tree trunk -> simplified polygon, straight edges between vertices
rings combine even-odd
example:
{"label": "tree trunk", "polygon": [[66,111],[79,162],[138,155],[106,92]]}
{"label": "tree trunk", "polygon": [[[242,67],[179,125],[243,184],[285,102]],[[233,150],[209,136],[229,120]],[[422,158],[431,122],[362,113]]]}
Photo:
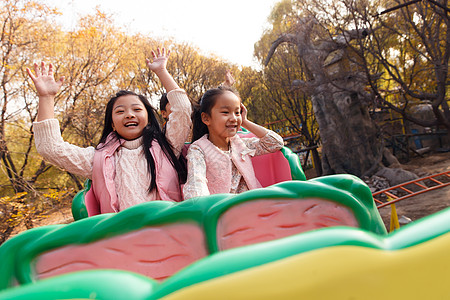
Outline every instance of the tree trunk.
{"label": "tree trunk", "polygon": [[[299,21],[296,34],[283,34],[273,43],[265,62],[267,64],[278,46],[282,43],[291,43],[297,46],[298,53],[310,74],[307,82],[296,80],[293,85],[294,88],[299,88],[308,93],[311,97],[314,113],[319,126],[322,148],[322,165],[323,175],[334,174],[352,174],[360,177],[373,175],[378,172],[387,170],[382,163],[385,150],[382,140],[376,125],[369,115],[367,104],[370,96],[363,90],[367,79],[355,63],[356,58],[354,53],[347,51],[346,43],[351,39],[362,38],[366,36],[367,32],[352,31],[331,39],[314,39],[321,36],[320,31],[316,32],[316,21],[306,18]],[[398,168],[395,172],[384,172],[384,174],[397,174],[404,173],[403,178],[418,178],[412,173]],[[387,178],[392,184],[397,178]]]}
{"label": "tree trunk", "polygon": [[379,168],[382,157],[383,150],[378,134],[377,129],[370,116],[367,109],[361,101],[361,96],[354,92],[338,90],[334,84],[324,84],[317,87],[312,96],[313,109],[320,129],[320,134],[322,142],[322,167],[324,175],[331,174],[346,173],[353,174],[360,177],[366,175],[373,175],[368,173],[374,173]]}

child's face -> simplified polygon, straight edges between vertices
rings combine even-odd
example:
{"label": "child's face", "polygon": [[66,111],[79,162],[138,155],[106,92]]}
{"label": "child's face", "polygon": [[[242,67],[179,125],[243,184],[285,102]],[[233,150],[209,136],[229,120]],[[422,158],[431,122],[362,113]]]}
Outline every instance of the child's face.
{"label": "child's face", "polygon": [[161,114],[164,119],[167,120],[169,119],[169,115],[171,114],[171,104],[169,103],[168,102],[165,108],[165,110],[161,110]]}
{"label": "child's face", "polygon": [[118,98],[113,106],[112,115],[113,129],[123,138],[127,140],[132,140],[138,138],[142,135],[143,130],[148,123],[148,114],[146,109],[144,105],[137,96],[133,95],[126,95]]}
{"label": "child's face", "polygon": [[237,134],[242,122],[241,113],[241,102],[238,96],[231,92],[227,91],[216,99],[216,103],[212,108],[210,114],[202,113],[202,121],[208,126],[209,136],[215,138],[220,138],[228,141],[229,138]]}

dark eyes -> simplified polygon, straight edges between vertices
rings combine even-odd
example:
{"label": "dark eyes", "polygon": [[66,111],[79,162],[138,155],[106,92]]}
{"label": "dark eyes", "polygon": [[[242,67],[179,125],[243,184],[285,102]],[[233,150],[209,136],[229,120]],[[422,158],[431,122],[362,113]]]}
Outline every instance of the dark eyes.
{"label": "dark eyes", "polygon": [[[114,113],[119,114],[121,114],[125,112],[125,110],[115,110]],[[141,108],[134,108],[133,111],[136,112],[140,112],[144,110]]]}
{"label": "dark eyes", "polygon": [[226,110],[228,111],[220,111],[220,113],[224,115],[233,114],[239,116],[241,115],[241,111],[236,111],[234,112],[230,111]]}

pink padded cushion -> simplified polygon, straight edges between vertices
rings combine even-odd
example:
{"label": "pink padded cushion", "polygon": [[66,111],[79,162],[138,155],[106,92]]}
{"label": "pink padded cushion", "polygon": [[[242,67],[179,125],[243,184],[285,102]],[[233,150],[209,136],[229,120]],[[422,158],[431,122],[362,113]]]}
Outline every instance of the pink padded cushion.
{"label": "pink padded cushion", "polygon": [[305,199],[264,199],[245,202],[234,206],[227,210],[220,218],[217,225],[217,242],[219,250],[224,250],[277,239],[320,228],[338,226],[345,226],[358,227],[358,223],[354,215],[350,209],[338,203],[323,199],[317,198],[307,198]]}
{"label": "pink padded cushion", "polygon": [[[280,151],[276,151],[275,153],[271,153],[259,156],[252,157],[252,163],[254,168],[255,174],[257,178],[263,187],[266,187],[280,182],[292,180],[291,171],[288,160],[284,156]],[[242,138],[249,138],[256,137],[253,133],[249,132],[250,133],[239,133],[238,135]]]}
{"label": "pink padded cushion", "polygon": [[86,192],[85,197],[85,203],[89,218],[91,216],[92,216],[100,214],[100,207],[98,202],[94,195],[92,185],[91,188]]}
{"label": "pink padded cushion", "polygon": [[179,270],[208,255],[203,231],[197,224],[179,223],[143,228],[139,230],[101,240],[87,244],[70,245],[54,249],[38,256],[36,263],[36,272],[39,279],[50,277],[76,271],[92,269],[117,269],[130,271],[142,274],[157,280],[163,280],[172,275]]}
{"label": "pink padded cushion", "polygon": [[252,163],[254,168],[255,174],[257,178],[263,187],[266,187],[280,182],[292,180],[291,172],[289,164],[287,160],[284,156],[280,150],[275,152],[259,156],[252,157]]}

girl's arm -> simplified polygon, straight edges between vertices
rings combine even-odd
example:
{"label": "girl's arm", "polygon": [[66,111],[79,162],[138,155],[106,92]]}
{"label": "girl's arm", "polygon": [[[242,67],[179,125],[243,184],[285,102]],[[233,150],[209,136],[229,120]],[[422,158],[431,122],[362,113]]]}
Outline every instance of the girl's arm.
{"label": "girl's arm", "polygon": [[147,59],[146,61],[149,68],[151,70],[157,75],[166,91],[168,93],[171,91],[179,88],[178,84],[175,81],[166,68],[168,59],[170,55],[170,49],[166,52],[165,48],[158,48],[156,53],[152,50],[153,62]]}
{"label": "girl's arm", "polygon": [[242,139],[249,149],[254,149],[256,156],[274,152],[281,149],[285,145],[282,137],[276,133],[252,122],[247,119],[247,110],[243,104],[241,104],[241,108],[242,126],[257,136],[252,138],[244,138]]}
{"label": "girl's arm", "polygon": [[54,118],[54,100],[56,95],[59,91],[64,81],[64,77],[62,77],[57,81],[55,81],[53,73],[53,65],[50,63],[47,69],[43,61],[40,67],[36,62],[34,65],[35,76],[28,67],[26,70],[28,74],[32,80],[36,88],[39,99],[37,121],[40,121]]}
{"label": "girl's arm", "polygon": [[183,194],[185,200],[195,197],[209,195],[210,193],[207,185],[206,174],[206,164],[203,151],[199,147],[195,145],[191,145],[188,150],[187,158],[188,168],[188,173],[187,180],[183,188]]}
{"label": "girl's arm", "polygon": [[192,117],[191,119],[192,109],[191,104],[189,100],[185,91],[180,89],[175,90],[167,94],[168,99],[171,106],[171,113],[169,119],[166,124],[166,130],[165,134],[166,138],[173,148],[176,156],[179,156],[184,146],[185,142],[187,142],[189,135],[191,131],[192,123]]}
{"label": "girl's arm", "polygon": [[185,91],[181,90],[178,85],[168,71],[166,67],[170,52],[165,50],[165,48],[159,49],[159,47],[156,54],[153,50],[152,52],[153,58],[153,62],[150,62],[147,58],[147,64],[150,70],[152,70],[157,75],[167,92],[167,96],[168,100],[171,105],[171,112],[166,127],[166,138],[173,147],[175,155],[179,156],[189,135],[192,123],[191,115],[192,111],[191,104]]}
{"label": "girl's arm", "polygon": [[53,73],[53,65],[49,63],[48,69],[42,61],[40,67],[36,62],[34,65],[34,73],[28,68],[26,69],[35,86],[39,98],[37,122],[33,123],[33,129],[37,151],[42,155],[45,160],[71,173],[91,178],[92,172],[93,157],[95,150],[93,147],[81,148],[63,141],[58,120],[54,119],[54,100],[62,85],[65,77],[61,77],[58,81],[55,81]]}
{"label": "girl's arm", "polygon": [[71,173],[92,179],[92,168],[95,151],[94,147],[83,148],[66,142],[62,139],[58,120],[54,119],[47,119],[42,121],[33,123],[33,127],[36,149],[39,154],[48,162]]}
{"label": "girl's arm", "polygon": [[241,105],[241,109],[242,127],[243,127],[248,130],[254,134],[259,138],[261,138],[265,136],[269,131],[265,128],[248,120],[247,117],[247,111],[246,107],[242,104]]}

